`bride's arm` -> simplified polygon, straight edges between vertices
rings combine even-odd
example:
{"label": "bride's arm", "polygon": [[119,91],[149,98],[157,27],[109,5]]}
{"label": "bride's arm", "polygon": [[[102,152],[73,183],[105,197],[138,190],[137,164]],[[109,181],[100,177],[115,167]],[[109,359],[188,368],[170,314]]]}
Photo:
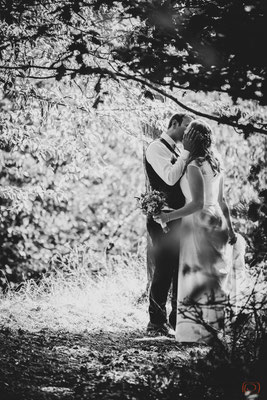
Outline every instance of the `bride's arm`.
{"label": "bride's arm", "polygon": [[232,223],[229,208],[227,203],[225,199],[224,192],[224,180],[223,175],[220,179],[219,193],[218,197],[218,201],[221,208],[224,216],[227,222],[228,230],[229,230],[230,242],[234,243],[236,240],[236,235],[232,225]]}
{"label": "bride's arm", "polygon": [[201,172],[199,168],[193,165],[189,165],[187,168],[189,186],[190,188],[192,198],[191,202],[187,204],[183,207],[177,210],[173,211],[169,213],[163,213],[158,217],[154,219],[160,219],[163,223],[167,223],[174,220],[184,217],[193,213],[203,208],[204,200],[204,185],[203,178]]}

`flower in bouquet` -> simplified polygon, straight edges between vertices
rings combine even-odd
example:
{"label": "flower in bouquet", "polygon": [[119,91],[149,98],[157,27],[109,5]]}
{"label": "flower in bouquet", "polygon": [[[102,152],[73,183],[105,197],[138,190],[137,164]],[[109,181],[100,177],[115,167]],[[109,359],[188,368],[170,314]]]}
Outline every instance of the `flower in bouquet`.
{"label": "flower in bouquet", "polygon": [[159,191],[155,190],[153,190],[140,195],[140,197],[137,197],[139,207],[146,216],[151,217],[159,215],[163,210],[163,209],[167,207],[166,198],[165,194]]}

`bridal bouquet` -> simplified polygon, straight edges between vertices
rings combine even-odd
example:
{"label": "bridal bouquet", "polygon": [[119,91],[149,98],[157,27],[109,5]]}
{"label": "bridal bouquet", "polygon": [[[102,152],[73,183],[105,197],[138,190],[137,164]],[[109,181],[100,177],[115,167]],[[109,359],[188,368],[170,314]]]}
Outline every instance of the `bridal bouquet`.
{"label": "bridal bouquet", "polygon": [[[139,207],[145,215],[149,217],[153,217],[159,215],[163,210],[168,208],[168,206],[166,202],[166,197],[163,193],[156,190],[153,190],[140,195],[140,197],[137,197]],[[166,234],[169,230],[166,223],[162,224],[161,223],[162,229]]]}

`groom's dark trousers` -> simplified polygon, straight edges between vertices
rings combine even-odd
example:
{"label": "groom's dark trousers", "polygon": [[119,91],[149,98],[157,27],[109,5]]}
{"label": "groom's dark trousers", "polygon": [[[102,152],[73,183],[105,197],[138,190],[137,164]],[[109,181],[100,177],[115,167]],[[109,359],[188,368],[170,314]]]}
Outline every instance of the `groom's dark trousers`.
{"label": "groom's dark trousers", "polygon": [[[174,221],[168,224],[170,230],[168,233],[164,233],[160,225],[152,219],[148,219],[147,224],[147,228],[153,243],[153,247],[152,249],[155,268],[150,289],[149,300],[149,308],[150,322],[154,324],[161,325],[168,321],[174,329],[176,324],[177,302],[177,289],[178,277],[179,255],[179,233],[180,221]],[[172,309],[168,319],[167,317],[166,306],[169,290],[172,285],[171,302]]]}
{"label": "groom's dark trousers", "polygon": [[[160,224],[156,223],[152,218],[148,218],[147,223],[147,229],[152,240],[153,246],[153,257],[155,268],[150,290],[149,301],[149,310],[150,322],[154,324],[161,325],[168,321],[166,313],[166,303],[169,291],[172,283],[172,310],[169,317],[170,324],[175,328],[176,323],[177,305],[177,287],[178,277],[179,255],[179,247],[180,235],[179,231],[181,220],[172,221],[168,224],[169,232],[164,233]],[[178,209],[184,206],[185,200],[180,187],[180,178],[174,185],[170,186],[163,181],[155,171],[145,157],[145,167],[148,179],[152,190],[157,190],[165,194],[168,207],[174,209]],[[159,139],[162,145],[168,149],[171,164],[175,163],[179,156],[164,139]]]}

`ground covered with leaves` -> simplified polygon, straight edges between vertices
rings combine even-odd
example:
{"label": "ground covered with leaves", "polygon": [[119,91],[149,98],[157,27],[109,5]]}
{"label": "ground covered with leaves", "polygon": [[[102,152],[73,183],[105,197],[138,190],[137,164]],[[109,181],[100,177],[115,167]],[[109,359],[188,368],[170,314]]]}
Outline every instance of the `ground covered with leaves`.
{"label": "ground covered with leaves", "polygon": [[[265,334],[265,314],[254,309],[257,320],[248,322],[242,313],[232,328],[231,334],[226,331],[214,339],[212,346],[179,343],[167,337],[148,337],[145,330],[148,320],[147,309],[148,301],[146,289],[147,278],[143,260],[138,256],[131,258],[125,255],[118,258],[113,257],[106,266],[107,273],[93,278],[86,265],[66,266],[64,270],[55,270],[53,274],[45,275],[38,285],[35,281],[28,281],[18,290],[10,290],[0,297],[0,400],[80,400],[116,399],[129,400],[245,400],[253,400],[265,398],[264,388],[267,354],[267,338]],[[247,382],[260,382],[260,393],[252,393],[248,397],[241,389],[248,387]],[[166,309],[170,312],[170,301]],[[91,262],[98,261],[91,257]]]}
{"label": "ground covered with leaves", "polygon": [[[167,337],[148,338],[143,331],[122,332],[84,332],[80,334],[75,334],[64,331],[43,330],[32,333],[20,329],[16,331],[1,327],[0,336],[0,351],[1,355],[0,364],[0,391],[2,400],[63,399],[180,399],[205,398],[210,392],[211,388],[207,388],[197,378],[193,365],[208,355],[209,348],[205,346],[182,345]],[[219,388],[212,390],[214,398],[219,398]],[[195,382],[191,379],[194,374]]]}

